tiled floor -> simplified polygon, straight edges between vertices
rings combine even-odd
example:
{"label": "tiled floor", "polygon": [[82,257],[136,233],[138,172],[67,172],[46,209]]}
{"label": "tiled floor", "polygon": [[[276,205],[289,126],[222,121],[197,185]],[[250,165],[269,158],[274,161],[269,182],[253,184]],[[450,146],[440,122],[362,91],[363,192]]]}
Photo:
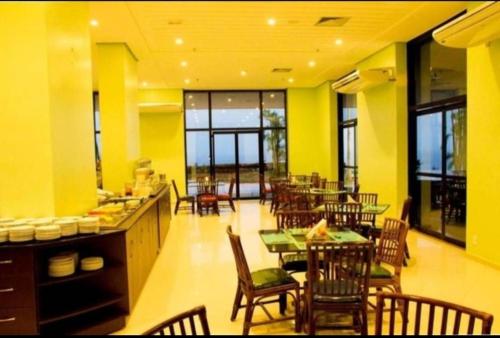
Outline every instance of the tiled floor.
{"label": "tiled floor", "polygon": [[[167,239],[139,300],[124,329],[118,334],[138,334],[165,319],[197,305],[204,304],[207,308],[209,324],[213,334],[241,334],[243,323],[243,309],[234,323],[229,320],[234,295],[236,288],[236,268],[226,232],[226,225],[232,225],[234,231],[241,234],[242,242],[250,268],[254,270],[277,265],[277,256],[267,252],[257,233],[258,229],[275,228],[275,220],[268,211],[268,204],[264,207],[253,201],[246,201],[237,204],[237,213],[231,213],[229,209],[223,209],[221,216],[207,216],[201,217],[181,212],[173,219]],[[493,327],[493,332],[500,333],[500,300],[498,285],[500,278],[500,270],[481,263],[466,256],[464,250],[414,231],[410,231],[408,241],[412,256],[408,267],[404,269],[402,279],[403,291],[407,293],[439,298],[475,308],[494,314],[496,318]],[[293,333],[293,325],[290,321],[277,324],[253,328],[250,334],[276,334]],[[374,314],[369,315],[369,332],[373,333]],[[264,318],[261,310],[257,308],[255,316]],[[277,307],[269,308],[277,314]]]}

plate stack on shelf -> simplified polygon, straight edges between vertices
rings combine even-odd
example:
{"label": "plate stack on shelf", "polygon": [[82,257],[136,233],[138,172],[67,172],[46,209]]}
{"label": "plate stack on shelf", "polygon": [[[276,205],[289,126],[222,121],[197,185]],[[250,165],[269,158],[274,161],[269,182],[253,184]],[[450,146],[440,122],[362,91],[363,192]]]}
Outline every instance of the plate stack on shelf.
{"label": "plate stack on shelf", "polygon": [[30,225],[32,225],[36,227],[45,226],[51,225],[53,222],[53,218],[39,218],[41,219],[36,219],[27,223]]}
{"label": "plate stack on shelf", "polygon": [[13,222],[16,220],[13,218],[0,218],[0,227],[4,224]]}
{"label": "plate stack on shelf", "polygon": [[71,275],[75,273],[75,269],[76,265],[75,262],[75,258],[73,254],[68,253],[66,254],[62,254],[50,258],[49,261],[48,273],[49,277],[63,277]]}
{"label": "plate stack on shelf", "polygon": [[12,242],[23,242],[30,241],[34,239],[35,231],[35,227],[31,225],[21,225],[19,226],[10,227],[9,230],[9,241]]}
{"label": "plate stack on shelf", "polygon": [[40,226],[36,227],[35,232],[35,236],[36,240],[42,241],[59,239],[61,236],[61,227],[58,225],[42,225],[44,226]]}
{"label": "plate stack on shelf", "polygon": [[9,230],[0,226],[0,243],[3,243],[8,241]]}
{"label": "plate stack on shelf", "polygon": [[64,237],[74,236],[74,235],[78,234],[78,220],[74,219],[68,219],[61,219],[54,222],[54,224],[60,227],[61,232],[61,236]]}
{"label": "plate stack on shelf", "polygon": [[86,217],[79,220],[78,221],[79,233],[82,234],[86,234],[99,233],[99,226],[100,224],[99,217]]}
{"label": "plate stack on shelf", "polygon": [[88,257],[81,260],[81,270],[84,271],[95,271],[103,268],[104,266],[104,261],[102,257]]}
{"label": "plate stack on shelf", "polygon": [[25,222],[20,220],[14,220],[14,221],[3,223],[2,226],[6,228],[12,228],[22,226],[24,226],[29,225]]}

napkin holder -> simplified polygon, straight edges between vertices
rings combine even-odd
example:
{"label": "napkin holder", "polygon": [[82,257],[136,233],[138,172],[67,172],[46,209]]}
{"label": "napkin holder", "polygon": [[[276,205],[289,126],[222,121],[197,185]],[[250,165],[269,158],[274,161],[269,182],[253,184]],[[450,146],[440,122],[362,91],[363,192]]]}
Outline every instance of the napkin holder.
{"label": "napkin holder", "polygon": [[327,231],[326,233],[327,226],[327,222],[325,219],[321,219],[306,235],[306,239],[309,240],[315,239],[326,238],[327,236]]}

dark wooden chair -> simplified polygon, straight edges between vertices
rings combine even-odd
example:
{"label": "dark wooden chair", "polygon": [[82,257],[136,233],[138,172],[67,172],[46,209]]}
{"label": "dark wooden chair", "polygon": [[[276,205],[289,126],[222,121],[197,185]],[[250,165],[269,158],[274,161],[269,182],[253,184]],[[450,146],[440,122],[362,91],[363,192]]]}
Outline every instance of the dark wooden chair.
{"label": "dark wooden chair", "polygon": [[[240,236],[233,234],[231,226],[227,226],[227,231],[235,259],[238,277],[238,284],[230,321],[234,321],[240,308],[246,307],[243,331],[243,335],[248,335],[251,327],[261,325],[288,320],[295,320],[295,331],[300,332],[301,324],[300,301],[300,284],[284,270],[279,268],[271,268],[259,270],[251,273],[249,269],[241,243]],[[274,318],[264,305],[278,302],[280,305],[280,313],[284,315],[286,307],[286,296],[287,294],[292,296],[295,306],[295,316],[285,316],[281,318]],[[256,323],[252,322],[253,313],[257,306],[261,307],[270,320]],[[241,304],[244,295],[246,299],[246,305]],[[276,296],[279,298],[265,301],[265,299]]]}
{"label": "dark wooden chair", "polygon": [[267,196],[270,195],[272,196],[273,190],[272,192],[272,187],[268,187],[265,182],[265,176],[262,174],[259,175],[260,195],[260,203],[264,205],[265,204],[267,200]]}
{"label": "dark wooden chair", "polygon": [[325,178],[321,178],[320,180],[320,184],[319,188],[324,189],[326,189],[326,185],[327,179]]}
{"label": "dark wooden chair", "polygon": [[[394,293],[402,294],[401,283],[401,274],[404,257],[404,247],[409,226],[407,222],[396,219],[386,218],[376,252],[375,258],[371,268],[370,277],[370,288],[376,288],[377,292],[383,289],[387,289]],[[382,264],[391,267],[393,271],[386,269]]]}
{"label": "dark wooden chair", "polygon": [[311,203],[309,193],[311,188],[294,188],[296,189],[289,190],[288,203],[289,204],[288,209],[291,210],[311,210]]}
{"label": "dark wooden chair", "polygon": [[[418,296],[387,293],[378,293],[375,324],[375,335],[389,334],[390,335],[418,335],[422,334],[429,335],[465,335],[479,334],[490,335],[494,317],[490,314],[452,303],[440,300]],[[389,327],[387,332],[383,330],[384,320],[385,300],[390,301],[389,312]],[[398,305],[403,308],[403,319],[399,322],[395,321]],[[479,321],[480,326],[476,328],[475,321]],[[412,333],[410,327],[414,327]]]}
{"label": "dark wooden chair", "polygon": [[[305,309],[304,316],[307,320],[307,330],[310,335],[315,335],[316,331],[318,318],[327,313],[345,313],[353,316],[352,325],[344,326],[336,325],[332,328],[352,328],[367,336],[367,305],[369,274],[373,249],[373,243],[346,243],[342,244],[330,242],[308,242],[307,246],[308,266],[305,290]],[[323,311],[317,315],[316,311]]]}
{"label": "dark wooden chair", "polygon": [[[401,215],[400,220],[404,221],[408,221],[409,217],[410,209],[411,209],[412,197],[409,196],[404,202]],[[372,229],[371,236],[374,242],[375,241],[379,238],[381,234],[382,228],[376,226]],[[406,267],[406,264],[407,266],[406,259],[410,259],[410,254],[407,242],[405,242],[405,258],[403,262],[403,263]]]}
{"label": "dark wooden chair", "polygon": [[[342,181],[327,181],[325,184],[325,189],[328,190],[336,191],[340,191],[344,190],[344,185]],[[342,201],[342,195],[340,194],[329,194],[324,196],[323,195],[323,200],[325,203],[330,202],[337,202]]]}
{"label": "dark wooden chair", "polygon": [[[209,325],[208,324],[205,306],[199,306],[177,315],[161,323],[142,334],[143,335],[184,335],[198,335],[197,325],[195,322],[197,316],[199,320],[198,327],[199,330],[201,325],[201,335],[210,335]],[[176,326],[178,329],[176,332]]]}
{"label": "dark wooden chair", "polygon": [[[219,202],[228,202],[230,207],[235,213],[235,207],[233,199],[233,195],[235,183],[235,178],[231,178],[228,193],[226,194],[217,194],[217,198]],[[220,204],[219,207],[220,209]]]}
{"label": "dark wooden chair", "polygon": [[313,189],[314,188],[320,188],[320,180],[321,182],[320,176],[318,172],[313,172],[311,176],[311,181]]}
{"label": "dark wooden chair", "polygon": [[[305,228],[310,228],[319,222],[322,218],[320,213],[316,211],[300,210],[286,211],[282,210],[277,212],[277,226],[278,230],[286,229]],[[280,252],[279,255],[279,264],[281,268],[292,274],[298,272],[307,272],[307,255],[304,251],[300,253],[288,254],[283,256]]]}
{"label": "dark wooden chair", "polygon": [[354,187],[353,193],[359,193],[360,189],[360,184],[358,183],[356,183]]}
{"label": "dark wooden chair", "polygon": [[[349,195],[357,202],[362,204],[366,204],[377,205],[378,199],[378,193],[353,193]],[[375,214],[363,213],[361,217],[363,218],[361,219],[363,230],[363,234],[368,237],[371,233],[371,231],[375,228],[376,216]]]}
{"label": "dark wooden chair", "polygon": [[272,209],[275,215],[278,210],[283,209],[292,209],[292,194],[286,183],[279,183],[273,187],[273,205]]}
{"label": "dark wooden chair", "polygon": [[271,203],[270,212],[275,212],[279,203],[279,196],[282,189],[286,189],[286,183],[279,179],[272,178],[271,177],[270,182],[272,193],[272,198]]}
{"label": "dark wooden chair", "polygon": [[197,183],[197,196],[196,198],[199,216],[203,216],[203,208],[205,208],[208,215],[209,208],[218,215],[220,215],[218,204],[218,200],[217,195],[218,185],[216,181],[215,184],[211,184],[207,186],[205,181],[199,180]]}
{"label": "dark wooden chair", "polygon": [[[173,185],[176,197],[176,204],[174,214],[177,214],[179,209],[190,209],[193,214],[195,213],[195,197],[193,196],[180,196],[175,180],[172,180],[172,185]],[[180,206],[182,202],[190,203],[192,205],[189,207],[182,207]]]}
{"label": "dark wooden chair", "polygon": [[329,227],[333,227],[345,230],[349,230],[357,232],[361,234],[362,232],[362,205],[359,203],[352,203],[330,202],[326,202],[325,205],[325,217],[327,220]]}

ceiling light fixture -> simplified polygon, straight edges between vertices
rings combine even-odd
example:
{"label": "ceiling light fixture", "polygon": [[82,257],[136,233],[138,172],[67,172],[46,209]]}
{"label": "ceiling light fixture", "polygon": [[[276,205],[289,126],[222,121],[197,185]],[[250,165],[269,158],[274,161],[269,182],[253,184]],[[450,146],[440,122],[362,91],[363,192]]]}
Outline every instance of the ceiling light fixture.
{"label": "ceiling light fixture", "polygon": [[275,94],[270,94],[270,98],[274,98],[275,96]]}
{"label": "ceiling light fixture", "polygon": [[177,45],[182,45],[184,42],[185,41],[181,38],[177,38],[176,37],[175,42]]}
{"label": "ceiling light fixture", "polygon": [[190,84],[191,82],[191,80],[189,79],[185,79],[184,82],[186,84]]}
{"label": "ceiling light fixture", "polygon": [[95,27],[99,26],[99,24],[98,20],[94,19],[93,19],[91,20],[90,21],[90,25],[94,27]]}
{"label": "ceiling light fixture", "polygon": [[308,66],[312,68],[316,66],[316,62],[313,60],[312,60],[308,62]]}
{"label": "ceiling light fixture", "polygon": [[142,84],[142,86],[146,87],[147,85],[148,87],[148,82],[147,81],[143,81]]}
{"label": "ceiling light fixture", "polygon": [[228,97],[227,102],[232,102],[232,100],[233,99],[229,98]]}
{"label": "ceiling light fixture", "polygon": [[339,46],[343,44],[343,40],[338,38],[338,39],[335,40],[335,44],[338,46]]}
{"label": "ceiling light fixture", "polygon": [[246,76],[247,74],[248,73],[244,70],[243,69],[240,73],[241,76]]}
{"label": "ceiling light fixture", "polygon": [[188,66],[188,62],[186,61],[181,61],[180,65],[183,67],[187,67]]}
{"label": "ceiling light fixture", "polygon": [[289,78],[288,81],[289,83],[293,83],[294,81],[294,79],[293,78]]}
{"label": "ceiling light fixture", "polygon": [[268,25],[272,26],[276,25],[276,19],[274,18],[269,18],[267,21]]}
{"label": "ceiling light fixture", "polygon": [[189,99],[193,99],[193,95],[189,95],[188,98]]}

